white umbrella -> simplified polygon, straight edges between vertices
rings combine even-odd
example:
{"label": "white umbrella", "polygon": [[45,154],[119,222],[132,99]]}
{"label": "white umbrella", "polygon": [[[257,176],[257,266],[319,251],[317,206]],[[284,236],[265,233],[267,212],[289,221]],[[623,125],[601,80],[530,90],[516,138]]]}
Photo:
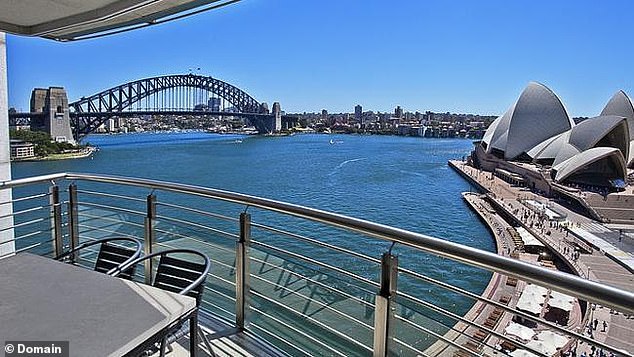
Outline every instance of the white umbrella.
{"label": "white umbrella", "polygon": [[537,336],[537,340],[542,341],[547,344],[556,348],[562,348],[569,341],[566,337],[551,331],[546,330],[541,332]]}
{"label": "white umbrella", "polygon": [[534,330],[531,329],[527,327],[517,323],[512,322],[505,328],[505,332],[508,334],[516,336],[523,340],[530,340],[535,334]]}
{"label": "white umbrella", "polygon": [[526,342],[526,347],[528,347],[545,355],[550,356],[551,356],[557,352],[557,350],[555,346],[540,340],[532,340],[527,343]]}
{"label": "white umbrella", "polygon": [[529,351],[522,349],[517,349],[509,353],[510,356],[517,357],[541,357]]}

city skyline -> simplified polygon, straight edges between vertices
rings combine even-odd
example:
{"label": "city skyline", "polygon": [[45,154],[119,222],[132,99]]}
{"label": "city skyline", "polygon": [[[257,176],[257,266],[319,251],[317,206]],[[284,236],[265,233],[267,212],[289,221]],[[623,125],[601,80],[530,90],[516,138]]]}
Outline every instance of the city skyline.
{"label": "city skyline", "polygon": [[473,4],[462,0],[449,4],[437,2],[406,2],[390,3],[351,1],[302,2],[246,0],[225,8],[159,26],[100,39],[66,43],[8,35],[9,104],[19,109],[27,109],[31,90],[36,87],[65,86],[71,101],[135,79],[170,73],[192,73],[216,77],[240,87],[260,101],[279,101],[286,112],[354,112],[354,105],[362,105],[364,111],[389,111],[400,105],[406,112],[425,111],[500,115],[516,99],[516,93],[530,81],[542,82],[559,94],[571,116],[597,116],[604,104],[618,89],[634,94],[634,76],[628,66],[633,50],[625,44],[633,34],[627,18],[634,5],[624,1],[609,1],[596,4],[589,1],[510,3],[495,1]]}

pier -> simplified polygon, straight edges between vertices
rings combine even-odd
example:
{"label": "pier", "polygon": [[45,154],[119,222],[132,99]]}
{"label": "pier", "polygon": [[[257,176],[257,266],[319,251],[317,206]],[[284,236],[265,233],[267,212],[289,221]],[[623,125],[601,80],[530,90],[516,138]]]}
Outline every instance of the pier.
{"label": "pier", "polygon": [[[553,264],[552,268],[567,271],[588,279],[629,291],[634,291],[634,280],[632,254],[628,244],[624,242],[619,246],[606,241],[592,233],[593,229],[607,231],[611,229],[589,218],[580,215],[560,205],[534,193],[522,187],[514,186],[497,177],[492,173],[476,169],[461,161],[449,161],[449,166],[482,191],[482,194],[467,194],[463,195],[470,206],[488,226],[495,238],[498,254],[505,255],[543,265],[547,267],[550,263],[531,258],[532,254],[518,253],[516,244],[509,233],[521,228],[539,240],[547,249],[547,253],[552,255],[554,259],[566,265],[562,267]],[[634,342],[631,338],[634,330],[634,316],[625,316],[597,305],[585,306],[585,302],[579,302],[571,312],[568,328],[584,332],[596,340],[609,343],[630,352],[634,351]],[[517,302],[517,293],[523,289],[523,282],[518,280],[515,292],[510,290],[505,282],[506,277],[501,278],[495,273],[482,295],[497,300],[506,295],[512,296],[509,303],[513,307]],[[468,313],[469,317],[474,316],[478,319],[487,314],[477,302]],[[574,349],[579,356],[582,352],[590,353],[589,346],[571,341],[570,350]],[[502,317],[496,327],[502,332],[505,326],[506,315]],[[467,330],[468,334],[477,336],[478,332]]]}

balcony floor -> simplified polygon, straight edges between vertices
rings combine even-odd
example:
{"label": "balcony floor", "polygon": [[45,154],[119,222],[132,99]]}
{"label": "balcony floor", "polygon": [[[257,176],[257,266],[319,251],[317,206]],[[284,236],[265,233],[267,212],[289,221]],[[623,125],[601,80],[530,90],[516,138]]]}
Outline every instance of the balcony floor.
{"label": "balcony floor", "polygon": [[[199,324],[207,337],[213,349],[213,353],[209,352],[206,346],[203,342],[199,342],[198,356],[232,357],[236,356],[249,357],[282,357],[288,355],[280,351],[266,342],[247,332],[242,332],[225,322],[208,315],[203,315],[199,317]],[[189,343],[188,334],[172,345],[173,351],[170,353],[166,353],[166,356],[173,357],[181,357],[189,356]],[[157,352],[154,356],[160,356]]]}

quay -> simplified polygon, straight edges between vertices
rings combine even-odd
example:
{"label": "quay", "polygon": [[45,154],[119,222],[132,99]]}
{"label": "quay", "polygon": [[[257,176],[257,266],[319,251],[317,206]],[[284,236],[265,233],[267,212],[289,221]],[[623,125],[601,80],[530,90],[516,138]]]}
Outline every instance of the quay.
{"label": "quay", "polygon": [[[494,236],[498,254],[507,256],[575,274],[581,277],[628,291],[634,291],[634,278],[631,245],[620,240],[620,246],[608,242],[595,235],[592,231],[609,232],[611,228],[578,214],[554,202],[547,201],[542,197],[522,187],[512,185],[491,173],[474,168],[461,161],[449,161],[449,166],[480,190],[482,194],[468,193],[463,194],[464,199],[486,224]],[[626,316],[596,305],[586,306],[585,302],[577,302],[572,311],[566,328],[578,332],[583,332],[598,341],[605,342],[632,353],[634,349],[633,333],[634,329],[634,316]],[[525,287],[525,283],[499,274],[493,274],[490,283],[481,296],[497,301],[507,301],[512,308],[517,304],[519,295]],[[539,240],[535,245],[541,244],[547,249],[540,255],[521,253],[517,243],[522,244],[516,237],[521,229]],[[494,308],[477,302],[467,314],[468,318],[481,324]],[[454,331],[466,331],[466,335],[478,336],[477,329],[457,324],[446,337],[455,339],[456,343],[464,343],[465,335]],[[590,354],[590,346],[570,341],[562,350],[574,350],[578,356],[583,352]],[[510,313],[503,313],[496,326],[496,331],[502,334],[512,317]],[[556,212],[558,217],[548,216],[543,211],[547,206],[551,213]],[[488,340],[488,346],[496,345],[496,341]],[[513,282],[514,286],[509,286],[509,280]]]}

